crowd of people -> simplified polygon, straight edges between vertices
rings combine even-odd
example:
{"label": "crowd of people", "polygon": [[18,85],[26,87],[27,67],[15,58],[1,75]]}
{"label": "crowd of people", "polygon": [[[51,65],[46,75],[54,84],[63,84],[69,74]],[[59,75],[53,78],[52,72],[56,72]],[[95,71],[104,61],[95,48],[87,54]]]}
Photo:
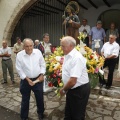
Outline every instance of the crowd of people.
{"label": "crowd of people", "polygon": [[[29,107],[29,103],[31,90],[33,91],[36,99],[37,111],[39,119],[40,120],[42,120],[44,116],[44,106],[43,91],[43,87],[44,75],[46,71],[46,67],[44,58],[50,56],[48,55],[52,54],[51,48],[52,44],[50,42],[50,35],[47,33],[43,34],[42,40],[41,42],[37,39],[34,41],[29,38],[24,39],[22,43],[21,39],[18,36],[16,39],[16,43],[14,44],[13,51],[15,53],[16,57],[16,69],[18,73],[21,80],[20,83],[20,90],[22,97],[21,106],[21,110],[20,115],[22,120],[26,120],[28,119]],[[65,57],[62,69],[62,78],[64,85],[62,89],[60,91],[60,95],[62,96],[66,94],[66,98],[65,115],[64,120],[78,120],[76,119],[84,120],[85,118],[85,112],[87,103],[89,98],[90,90],[90,85],[88,75],[87,73],[86,62],[84,58],[74,47],[78,44],[77,43],[76,39],[71,36],[66,36],[61,39],[61,43],[60,44],[62,49],[65,56]],[[105,60],[103,68],[108,67],[109,72],[107,81],[105,81],[103,77],[99,76],[100,87],[106,86],[105,87],[106,89],[110,89],[112,85],[113,75],[114,70],[118,60],[119,52],[119,44],[117,43],[119,40],[119,33],[117,29],[115,29],[115,24],[111,22],[110,28],[105,33],[105,31],[102,27],[102,23],[101,21],[97,21],[96,26],[91,28],[91,30],[89,25],[87,25],[87,19],[83,19],[81,26],[78,31],[85,33],[83,34],[86,34],[85,42],[87,47],[88,46],[95,51],[96,50],[99,54],[105,58]],[[12,64],[11,54],[12,52],[10,47],[8,47],[7,42],[8,41],[4,40],[2,42],[2,48],[0,48],[0,57],[2,58],[2,62],[3,80],[2,84],[7,84],[7,69],[8,69],[10,76],[12,84],[16,83],[15,82],[14,79],[13,62]],[[96,47],[96,42],[98,41],[100,45]],[[38,80],[37,82],[35,81]]]}
{"label": "crowd of people", "polygon": [[[83,32],[86,37],[84,43],[99,54],[105,58],[105,60],[103,68],[108,67],[109,72],[107,81],[104,80],[104,77],[99,76],[100,87],[105,86],[106,89],[110,89],[112,85],[113,75],[114,70],[117,63],[120,49],[119,45],[120,37],[118,29],[115,28],[115,23],[112,22],[110,25],[110,29],[106,31],[102,28],[102,21],[97,21],[95,26],[91,28],[87,23],[87,19],[83,19],[81,24],[78,16],[74,13],[74,9],[69,6],[65,8],[69,16],[65,18],[63,22],[63,26],[65,26],[66,30],[66,36],[62,38],[60,44],[62,49],[65,56],[62,68],[62,78],[64,85],[60,90],[60,95],[62,96],[66,94],[66,98],[65,115],[64,120],[85,120],[85,116],[86,106],[89,98],[90,90],[90,85],[86,65],[86,61],[82,54],[75,49],[75,47],[79,42],[77,37],[79,34],[79,32]],[[44,116],[44,110],[43,87],[44,75],[46,71],[46,67],[44,58],[52,54],[51,48],[52,44],[50,42],[50,36],[48,33],[44,33],[41,41],[37,39],[34,41],[29,38],[24,38],[23,43],[19,37],[16,38],[16,42],[14,45],[13,50],[16,56],[16,69],[21,79],[20,84],[20,91],[22,96],[20,116],[22,120],[28,120],[29,106],[30,96],[31,90],[33,91],[36,99],[37,111],[39,120],[42,120]],[[2,58],[2,62],[3,80],[2,84],[7,84],[7,68],[13,85],[15,83],[14,78],[13,65],[11,57],[11,48],[7,46],[7,41],[3,39],[2,44],[2,48],[0,48],[0,57]]]}

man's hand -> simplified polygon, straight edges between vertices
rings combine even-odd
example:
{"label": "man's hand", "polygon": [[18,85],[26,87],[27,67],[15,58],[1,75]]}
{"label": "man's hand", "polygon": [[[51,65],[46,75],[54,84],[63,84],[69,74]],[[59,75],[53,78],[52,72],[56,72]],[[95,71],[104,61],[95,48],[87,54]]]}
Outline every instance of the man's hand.
{"label": "man's hand", "polygon": [[34,83],[33,83],[32,79],[31,81],[28,77],[24,78],[27,80],[30,86],[34,86],[36,84]]}
{"label": "man's hand", "polygon": [[8,55],[8,52],[5,52],[4,54],[5,56]]}
{"label": "man's hand", "polygon": [[60,88],[60,92],[59,90],[61,96],[64,96],[66,92],[65,92],[63,88],[61,90]]}
{"label": "man's hand", "polygon": [[69,23],[72,23],[73,21],[71,19],[67,22]]}
{"label": "man's hand", "polygon": [[38,79],[39,79],[40,82],[43,82],[44,80],[44,75],[41,74]]}
{"label": "man's hand", "polygon": [[34,83],[33,82],[33,81],[29,79],[28,82],[30,86],[34,86],[36,84]]}

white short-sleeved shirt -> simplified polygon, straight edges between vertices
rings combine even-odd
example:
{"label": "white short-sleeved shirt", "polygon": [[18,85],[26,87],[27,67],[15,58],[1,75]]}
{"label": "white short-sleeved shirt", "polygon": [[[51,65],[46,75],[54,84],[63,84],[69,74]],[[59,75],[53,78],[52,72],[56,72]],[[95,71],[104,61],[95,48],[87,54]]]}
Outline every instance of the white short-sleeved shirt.
{"label": "white short-sleeved shirt", "polygon": [[103,46],[101,50],[102,53],[103,51],[105,58],[111,55],[115,55],[117,59],[117,56],[118,58],[120,48],[118,43],[114,42],[111,44],[108,42],[106,42]]}
{"label": "white short-sleeved shirt", "polygon": [[90,30],[90,26],[88,25],[85,26],[81,25],[80,29],[79,27],[79,32],[83,32],[84,28],[87,32],[87,36],[89,34]]}
{"label": "white short-sleeved shirt", "polygon": [[77,82],[72,88],[72,89],[87,83],[89,82],[89,81],[86,65],[86,59],[82,56],[83,55],[79,52],[74,48],[68,55],[65,55],[65,59],[62,67],[62,79],[65,85],[67,83],[71,76],[72,77],[77,77]]}
{"label": "white short-sleeved shirt", "polygon": [[[9,52],[7,53],[11,55],[12,53],[12,52],[10,47],[2,48],[4,47],[0,48],[0,54],[5,54],[3,53]],[[2,59],[7,60],[5,59],[10,59],[10,57],[2,57]]]}
{"label": "white short-sleeved shirt", "polygon": [[37,78],[35,77],[39,76],[40,73],[43,73],[44,74],[46,70],[46,65],[43,57],[41,52],[37,49],[33,49],[33,53],[32,51],[31,55],[26,54],[25,50],[20,51],[17,55],[16,60],[16,67],[17,71],[20,76],[21,79],[25,79],[26,77],[33,78]]}

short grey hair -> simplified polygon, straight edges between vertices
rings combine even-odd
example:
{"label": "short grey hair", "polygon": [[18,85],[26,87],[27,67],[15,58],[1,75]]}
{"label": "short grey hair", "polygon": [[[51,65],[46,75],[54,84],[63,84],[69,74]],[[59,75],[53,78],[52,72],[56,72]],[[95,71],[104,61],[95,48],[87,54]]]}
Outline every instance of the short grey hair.
{"label": "short grey hair", "polygon": [[34,44],[33,40],[29,38],[25,38],[23,41],[24,46],[26,42],[27,41],[31,41],[33,44],[34,46]]}
{"label": "short grey hair", "polygon": [[117,38],[117,35],[112,33],[108,36],[112,36],[111,35],[116,38]]}
{"label": "short grey hair", "polygon": [[76,41],[73,37],[69,36],[64,36],[66,37],[62,38],[62,40],[67,42],[68,44],[73,46],[74,48],[76,45]]}
{"label": "short grey hair", "polygon": [[37,38],[35,41],[36,42],[40,42]]}

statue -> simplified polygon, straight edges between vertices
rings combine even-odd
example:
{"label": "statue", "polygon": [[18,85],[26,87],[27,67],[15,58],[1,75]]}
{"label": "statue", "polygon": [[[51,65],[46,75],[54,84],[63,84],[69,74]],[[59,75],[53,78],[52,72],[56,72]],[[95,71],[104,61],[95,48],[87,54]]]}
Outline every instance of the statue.
{"label": "statue", "polygon": [[[80,42],[78,38],[79,34],[80,21],[78,16],[77,15],[78,11],[79,13],[79,6],[77,2],[73,1],[72,1],[70,2],[69,2],[65,9],[64,16],[63,15],[64,20],[63,23],[63,27],[65,31],[65,36],[68,35],[68,36],[72,36],[74,39],[75,37],[76,43],[77,44],[81,43]],[[65,12],[67,15],[68,16],[65,16]]]}

